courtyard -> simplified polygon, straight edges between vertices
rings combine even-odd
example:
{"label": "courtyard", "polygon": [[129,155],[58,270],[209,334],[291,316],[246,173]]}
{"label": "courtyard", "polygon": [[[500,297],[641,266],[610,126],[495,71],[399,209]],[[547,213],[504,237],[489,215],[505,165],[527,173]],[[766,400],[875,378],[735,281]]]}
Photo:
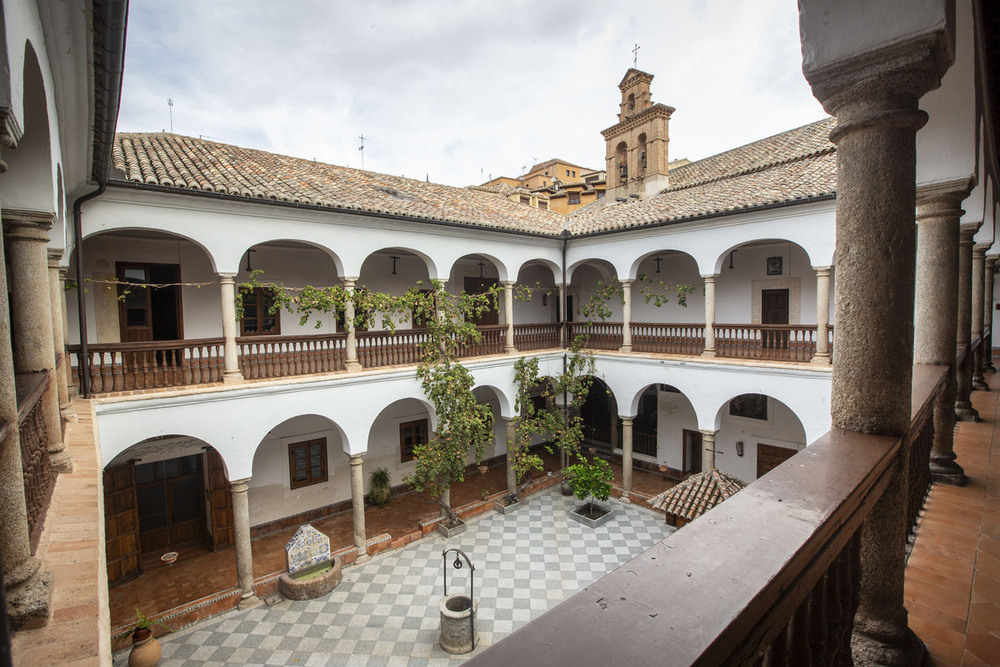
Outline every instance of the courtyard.
{"label": "courtyard", "polygon": [[[615,518],[594,530],[568,518],[568,511],[580,502],[552,488],[527,499],[524,506],[512,514],[488,513],[470,522],[465,533],[449,539],[435,535],[377,556],[364,563],[345,568],[343,582],[329,595],[313,601],[284,601],[250,610],[231,612],[160,638],[163,648],[163,665],[199,664],[208,665],[443,665],[463,662],[666,537],[674,529],[664,524],[662,515],[642,507],[609,500],[615,511]],[[443,549],[458,548],[466,552],[475,568],[475,596],[478,601],[477,644],[472,654],[451,656],[437,645],[439,622],[438,602],[444,593]],[[448,559],[448,592],[469,592],[469,568],[454,569]],[[127,651],[115,655],[114,665],[127,665]]]}

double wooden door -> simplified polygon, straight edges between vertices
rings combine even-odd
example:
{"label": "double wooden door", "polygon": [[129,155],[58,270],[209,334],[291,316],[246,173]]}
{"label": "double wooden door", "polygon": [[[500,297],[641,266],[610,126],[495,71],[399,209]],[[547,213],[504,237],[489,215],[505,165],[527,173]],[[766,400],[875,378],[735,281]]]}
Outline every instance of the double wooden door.
{"label": "double wooden door", "polygon": [[206,516],[204,507],[205,481],[202,466],[203,454],[193,454],[188,456],[135,466],[135,476],[140,540],[143,553],[175,551],[188,546],[204,544],[206,536]]}

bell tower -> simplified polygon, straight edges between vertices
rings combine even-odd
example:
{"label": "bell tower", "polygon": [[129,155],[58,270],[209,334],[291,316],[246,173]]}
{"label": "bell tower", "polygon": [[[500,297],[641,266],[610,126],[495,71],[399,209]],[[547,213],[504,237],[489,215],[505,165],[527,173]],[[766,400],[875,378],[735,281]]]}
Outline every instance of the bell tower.
{"label": "bell tower", "polygon": [[651,101],[650,85],[654,75],[630,67],[619,85],[621,99],[618,123],[602,132],[606,145],[607,188],[608,196],[619,198],[634,194],[644,197],[655,194],[668,186],[668,123],[674,108]]}

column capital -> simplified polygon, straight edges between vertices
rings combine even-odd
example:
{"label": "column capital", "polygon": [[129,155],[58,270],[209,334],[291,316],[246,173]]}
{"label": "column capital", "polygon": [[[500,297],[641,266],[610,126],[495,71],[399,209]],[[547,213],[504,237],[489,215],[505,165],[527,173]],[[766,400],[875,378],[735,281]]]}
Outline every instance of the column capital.
{"label": "column capital", "polygon": [[630,287],[634,284],[635,280],[635,279],[630,278],[628,279],[624,279],[619,281],[622,285],[624,287]]}
{"label": "column capital", "polygon": [[814,266],[812,267],[817,274],[823,276],[829,276],[832,268],[829,264],[825,266]]}
{"label": "column capital", "polygon": [[701,276],[705,282],[713,282],[717,279],[720,274],[702,274],[702,276]]}
{"label": "column capital", "polygon": [[58,249],[48,248],[47,251],[48,267],[51,269],[61,269],[60,264],[63,254],[63,249]]}
{"label": "column capital", "polygon": [[973,254],[974,258],[979,259],[985,259],[985,253],[992,247],[992,242],[988,243],[978,243],[974,244],[973,249]]}
{"label": "column capital", "polygon": [[235,282],[236,273],[217,273],[220,283],[225,284],[234,284]]}
{"label": "column capital", "polygon": [[363,451],[362,453],[352,454],[349,458],[349,462],[351,466],[358,466],[362,465],[365,453]]}
{"label": "column capital", "polygon": [[348,290],[353,290],[357,283],[358,279],[357,277],[344,277],[342,280],[343,287]]}
{"label": "column capital", "polygon": [[500,284],[505,288],[511,288],[515,286],[516,285],[516,281],[512,280],[508,280],[506,281],[500,281]]}
{"label": "column capital", "polygon": [[959,241],[960,245],[974,246],[974,237],[982,223],[980,222],[964,222],[960,224],[960,237]]}
{"label": "column capital", "polygon": [[626,424],[631,425],[635,419],[636,415],[628,416],[623,416],[619,415],[619,417],[622,421],[624,426]]}
{"label": "column capital", "polygon": [[234,480],[230,481],[231,489],[233,493],[246,493],[248,489],[249,482],[252,481],[250,477]]}
{"label": "column capital", "polygon": [[989,269],[995,269],[998,258],[997,256],[985,256],[985,266]]}
{"label": "column capital", "polygon": [[3,209],[2,214],[2,222],[5,238],[12,240],[22,240],[48,243],[50,239],[48,232],[52,228],[55,218],[53,213],[12,209]]}
{"label": "column capital", "polygon": [[[972,176],[942,182],[918,185],[916,191],[916,204],[918,208],[926,206],[946,205],[952,208],[960,208],[961,202],[968,198],[974,186],[974,180]],[[920,214],[918,210],[918,219]]]}
{"label": "column capital", "polygon": [[946,30],[941,28],[818,67],[804,63],[803,72],[812,89],[814,95],[828,113],[837,117],[837,126],[831,133],[830,140],[835,144],[845,135],[855,130],[878,126],[908,127],[914,131],[925,125],[928,115],[917,108],[919,97],[938,86],[953,59]]}
{"label": "column capital", "polygon": [[704,429],[700,429],[699,432],[705,437],[714,438],[718,431],[716,430]]}

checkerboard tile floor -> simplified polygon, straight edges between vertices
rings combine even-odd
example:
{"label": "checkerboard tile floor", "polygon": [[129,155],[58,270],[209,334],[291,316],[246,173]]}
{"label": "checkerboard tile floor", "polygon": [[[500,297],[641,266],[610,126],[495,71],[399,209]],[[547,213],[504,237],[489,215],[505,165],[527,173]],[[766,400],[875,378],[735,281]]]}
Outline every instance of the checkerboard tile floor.
{"label": "checkerboard tile floor", "polygon": [[[557,488],[527,499],[526,506],[512,515],[488,514],[470,522],[466,533],[447,539],[439,536],[424,538],[405,548],[374,557],[370,562],[345,569],[342,583],[328,597],[310,601],[284,601],[271,607],[232,612],[162,638],[163,665],[199,664],[209,666],[240,665],[445,665],[463,662],[667,536],[673,529],[665,524],[662,515],[611,500],[616,512],[613,519],[595,530],[569,519],[566,513],[580,501],[562,496]],[[475,565],[475,596],[479,602],[477,619],[478,645],[473,653],[453,657],[438,646],[439,602],[444,590],[442,549],[460,547]],[[453,593],[469,591],[469,568],[454,569],[448,560],[448,589]],[[116,655],[114,665],[126,665],[127,652]]]}

